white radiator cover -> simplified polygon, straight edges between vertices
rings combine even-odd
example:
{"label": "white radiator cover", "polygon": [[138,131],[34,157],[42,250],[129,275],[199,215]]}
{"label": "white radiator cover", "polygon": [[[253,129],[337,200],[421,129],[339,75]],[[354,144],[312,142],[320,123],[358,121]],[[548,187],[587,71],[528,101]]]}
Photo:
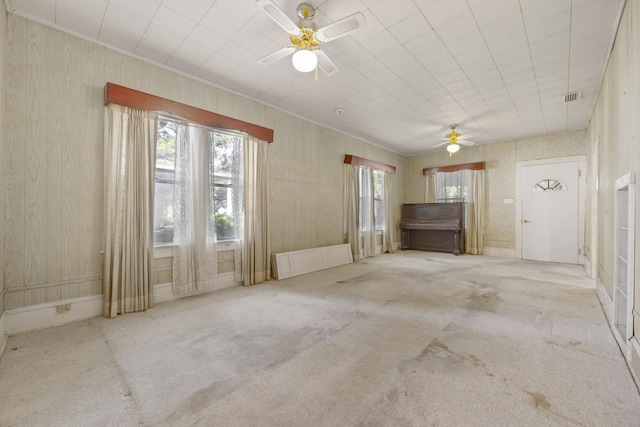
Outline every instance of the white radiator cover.
{"label": "white radiator cover", "polygon": [[288,252],[276,253],[272,255],[272,270],[274,278],[278,280],[305,274],[342,265],[353,263],[351,249],[349,244],[336,245]]}

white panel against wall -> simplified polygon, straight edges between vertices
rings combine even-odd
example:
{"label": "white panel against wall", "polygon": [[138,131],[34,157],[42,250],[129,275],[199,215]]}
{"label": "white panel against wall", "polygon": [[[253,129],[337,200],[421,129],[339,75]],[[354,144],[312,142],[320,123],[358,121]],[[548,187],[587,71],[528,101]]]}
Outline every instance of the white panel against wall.
{"label": "white panel against wall", "polygon": [[281,253],[273,254],[272,259],[272,266],[274,277],[279,280],[326,269],[342,265],[353,263],[351,249],[349,244],[336,245]]}

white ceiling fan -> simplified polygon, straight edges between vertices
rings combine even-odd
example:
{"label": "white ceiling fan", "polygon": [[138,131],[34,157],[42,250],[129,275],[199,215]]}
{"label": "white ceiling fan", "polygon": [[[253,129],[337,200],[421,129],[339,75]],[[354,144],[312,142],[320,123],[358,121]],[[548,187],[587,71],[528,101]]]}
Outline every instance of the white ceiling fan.
{"label": "white ceiling fan", "polygon": [[476,132],[463,135],[457,132],[456,130],[458,126],[457,124],[450,125],[451,132],[447,134],[445,138],[437,138],[446,141],[431,147],[434,148],[439,147],[447,144],[447,150],[450,156],[456,152],[460,150],[460,145],[471,146],[476,143],[467,139],[472,138],[477,136],[480,134]]}
{"label": "white ceiling fan", "polygon": [[271,0],[257,0],[256,5],[261,8],[282,28],[290,35],[290,39],[293,45],[282,48],[258,60],[258,64],[267,65],[293,54],[292,61],[295,68],[302,72],[309,72],[319,67],[325,74],[332,75],[340,69],[319,46],[324,43],[334,40],[347,35],[366,25],[366,20],[363,14],[358,12],[318,29],[312,20],[315,15],[315,9],[310,3],[301,3],[297,8],[297,15],[299,19],[296,24]]}

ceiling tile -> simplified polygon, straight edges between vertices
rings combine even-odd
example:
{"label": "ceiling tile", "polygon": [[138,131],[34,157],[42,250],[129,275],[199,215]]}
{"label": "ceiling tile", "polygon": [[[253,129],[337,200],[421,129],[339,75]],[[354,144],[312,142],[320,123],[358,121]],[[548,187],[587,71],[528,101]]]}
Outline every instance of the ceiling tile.
{"label": "ceiling tile", "polygon": [[215,2],[211,0],[163,0],[162,3],[163,6],[170,9],[175,13],[185,17],[192,21],[199,22],[209,10]]}
{"label": "ceiling tile", "polygon": [[392,2],[386,1],[380,2],[371,7],[370,10],[387,29],[390,28],[399,22],[413,15],[418,14],[418,10],[413,0],[395,0]]}
{"label": "ceiling tile", "polygon": [[416,3],[427,20],[432,27],[435,28],[446,25],[453,26],[458,24],[457,18],[462,15],[469,12],[469,8],[466,0],[448,0],[444,2],[424,0],[422,1],[416,1]]}
{"label": "ceiling tile", "polygon": [[[406,154],[425,149],[414,142],[430,139],[434,129],[446,130],[452,120],[463,120],[482,132],[479,144],[585,127],[599,86],[622,0],[349,0],[319,0],[314,21],[319,27],[359,11],[365,15],[367,26],[321,47],[341,69],[333,76],[296,73],[288,57],[267,66],[256,65],[257,59],[291,43],[287,34],[250,0],[5,0],[9,13],[16,13],[114,47],[177,70],[301,116],[383,146],[394,147]],[[273,0],[293,21],[299,0]],[[561,96],[569,90],[582,90],[580,105],[564,106]],[[340,103],[350,112],[337,121],[334,111]]]}
{"label": "ceiling tile", "polygon": [[421,36],[432,31],[431,27],[422,14],[416,14],[410,16],[391,27],[389,31],[399,42],[403,43]]}
{"label": "ceiling tile", "polygon": [[165,29],[167,28],[151,23],[134,52],[139,55],[150,59],[160,63],[164,63],[180,45],[183,39],[175,37],[177,36]]}
{"label": "ceiling tile", "polygon": [[94,39],[99,36],[101,26],[106,14],[107,4],[107,0],[87,0],[82,2],[78,2],[73,0],[57,0],[56,7],[56,24],[69,29],[69,30]]}
{"label": "ceiling tile", "polygon": [[165,28],[172,33],[182,37],[185,37],[191,33],[197,24],[196,21],[190,19],[182,15],[176,13],[163,5],[161,5],[156,12],[152,21],[154,25]]}

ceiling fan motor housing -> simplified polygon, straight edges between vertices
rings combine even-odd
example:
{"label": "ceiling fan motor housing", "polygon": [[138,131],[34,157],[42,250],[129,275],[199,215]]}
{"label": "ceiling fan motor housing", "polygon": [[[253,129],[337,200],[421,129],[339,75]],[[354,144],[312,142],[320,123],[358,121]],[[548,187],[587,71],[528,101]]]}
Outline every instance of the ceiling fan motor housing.
{"label": "ceiling fan motor housing", "polygon": [[315,9],[311,4],[307,3],[301,3],[297,8],[297,16],[302,20],[307,20],[309,21],[313,19],[315,15]]}
{"label": "ceiling fan motor housing", "polygon": [[301,34],[297,36],[291,36],[290,39],[293,44],[299,49],[312,50],[321,43],[316,39],[315,34],[317,29],[316,25],[312,20],[315,15],[315,10],[313,6],[308,3],[301,3],[297,8],[297,15],[300,19],[297,21],[296,25],[300,28]]}

